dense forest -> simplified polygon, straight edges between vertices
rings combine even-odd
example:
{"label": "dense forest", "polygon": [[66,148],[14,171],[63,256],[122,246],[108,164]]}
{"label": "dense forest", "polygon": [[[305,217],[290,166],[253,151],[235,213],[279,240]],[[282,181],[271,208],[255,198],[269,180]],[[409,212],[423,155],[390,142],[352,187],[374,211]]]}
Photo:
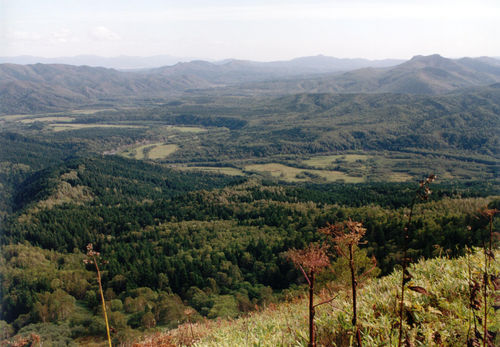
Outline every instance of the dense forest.
{"label": "dense forest", "polygon": [[[367,229],[365,251],[367,257],[375,256],[382,274],[388,274],[400,259],[404,215],[415,191],[416,183],[314,184],[281,184],[234,176],[180,172],[155,164],[112,156],[68,160],[33,174],[25,179],[12,200],[14,212],[2,221],[1,241],[4,246],[2,254],[2,312],[6,331],[23,333],[33,331],[48,337],[67,323],[67,339],[104,333],[96,285],[91,266],[83,265],[85,246],[91,242],[107,263],[103,268],[103,285],[112,327],[118,331],[117,339],[131,338],[135,330],[160,326],[173,327],[188,318],[184,312],[188,306],[196,310],[196,318],[235,317],[260,305],[278,300],[300,282],[300,275],[283,255],[289,248],[302,248],[311,241],[319,240],[318,228],[350,218],[362,221]],[[435,184],[430,201],[420,203],[409,247],[413,258],[463,254],[465,245],[480,245],[485,236],[486,220],[477,217],[477,211],[487,205],[496,206],[500,203],[487,197],[498,193],[489,182]]]}
{"label": "dense forest", "polygon": [[[107,335],[100,290],[101,284],[113,344],[125,343],[153,331],[214,318],[236,318],[303,294],[307,285],[301,271],[285,256],[290,249],[301,249],[327,238],[317,230],[348,220],[360,221],[366,230],[357,262],[361,269],[377,259],[372,276],[392,275],[404,258],[421,259],[464,256],[467,247],[482,246],[488,237],[488,219],[479,211],[500,208],[498,170],[500,91],[498,84],[438,95],[334,93],[250,94],[254,84],[154,99],[131,100],[100,99],[79,108],[50,106],[51,113],[0,115],[0,207],[1,339],[6,342],[38,335],[44,344],[56,346],[101,343]],[[345,281],[345,261],[330,253],[331,264],[318,279],[319,286]],[[431,174],[438,175],[425,199],[415,199],[420,181]],[[100,274],[89,260],[88,246],[99,255]],[[409,213],[413,217],[412,228],[406,230]]]}

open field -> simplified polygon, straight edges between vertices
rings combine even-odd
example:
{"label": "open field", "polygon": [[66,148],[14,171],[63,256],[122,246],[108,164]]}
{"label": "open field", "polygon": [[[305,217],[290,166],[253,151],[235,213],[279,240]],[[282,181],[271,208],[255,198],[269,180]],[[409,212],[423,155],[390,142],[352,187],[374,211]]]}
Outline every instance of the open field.
{"label": "open field", "polygon": [[176,131],[188,133],[200,133],[205,132],[208,130],[206,129],[201,127],[197,127],[181,126],[167,125],[169,126],[164,126],[160,129],[162,130],[166,130],[170,132],[172,131]]}
{"label": "open field", "polygon": [[58,115],[61,115],[63,119],[65,114],[66,116],[68,113],[76,115],[91,115],[103,111],[111,111],[115,109],[106,108],[108,109],[100,109],[78,110],[73,110],[65,112],[56,112],[42,113],[24,114],[2,115],[0,115],[0,120],[4,120],[6,121],[23,119],[35,117],[53,116],[59,119]]}
{"label": "open field", "polygon": [[179,148],[177,145],[173,144],[159,144],[161,145],[156,145],[147,153],[147,157],[152,160],[159,159],[163,159],[167,157],[169,155],[175,152]]}
{"label": "open field", "polygon": [[338,155],[318,156],[305,160],[302,163],[308,166],[319,168],[325,168],[329,166],[344,162],[345,163],[352,163],[358,161],[365,161],[373,157],[372,156],[361,154],[344,154],[342,155]]}
{"label": "open field", "polygon": [[49,125],[55,133],[56,132],[71,130],[83,129],[92,128],[145,128],[145,126],[131,125],[108,124],[70,124],[58,123],[49,124]]}
{"label": "open field", "polygon": [[106,108],[104,109],[97,109],[79,110],[72,110],[71,113],[74,114],[78,114],[87,115],[94,114],[98,112],[105,111],[110,111],[115,109]]}
{"label": "open field", "polygon": [[239,169],[235,168],[227,167],[218,167],[196,166],[182,166],[180,167],[175,167],[175,169],[186,171],[198,171],[214,173],[227,175],[232,176],[245,176],[245,173]]}
{"label": "open field", "polygon": [[0,120],[7,121],[14,121],[26,118],[27,118],[31,115],[3,115],[5,116],[0,116]]}
{"label": "open field", "polygon": [[330,182],[340,181],[341,180],[348,183],[357,183],[364,182],[364,177],[354,177],[338,171],[323,170],[301,169],[292,167],[277,163],[270,163],[268,164],[254,164],[245,166],[244,170],[248,172],[255,172],[263,174],[267,174],[285,181],[292,182],[304,182],[316,179],[323,181]]}
{"label": "open field", "polygon": [[174,144],[165,144],[161,142],[156,143],[150,143],[128,148],[121,152],[120,155],[128,158],[132,158],[138,160],[151,159],[153,160],[158,159],[162,159],[173,153],[178,150],[178,146]]}
{"label": "open field", "polygon": [[71,122],[75,120],[77,118],[72,117],[63,116],[59,117],[39,117],[35,118],[21,119],[21,123],[30,124],[28,123],[41,122]]}
{"label": "open field", "polygon": [[119,154],[121,155],[128,158],[133,158],[138,160],[145,159],[145,155],[144,150],[150,148],[151,148],[157,145],[161,145],[161,143],[151,144],[152,143],[148,144],[142,145],[136,147],[128,148]]}

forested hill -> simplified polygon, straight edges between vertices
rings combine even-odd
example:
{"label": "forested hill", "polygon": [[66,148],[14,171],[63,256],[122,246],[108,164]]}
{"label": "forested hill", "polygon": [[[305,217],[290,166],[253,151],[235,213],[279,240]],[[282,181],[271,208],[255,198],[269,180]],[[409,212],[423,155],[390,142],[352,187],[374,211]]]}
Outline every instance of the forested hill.
{"label": "forested hill", "polygon": [[[158,328],[174,328],[182,322],[223,317],[235,318],[258,308],[302,293],[301,274],[284,255],[291,249],[302,249],[312,242],[325,241],[318,229],[350,219],[362,223],[367,230],[360,248],[360,269],[377,262],[372,274],[389,274],[406,254],[414,260],[444,255],[451,257],[463,255],[467,247],[482,245],[488,235],[488,216],[500,208],[498,176],[500,109],[500,84],[496,82],[497,63],[487,59],[452,60],[433,56],[416,58],[395,67],[353,71],[343,74],[240,84],[251,72],[239,70],[247,65],[233,61],[221,65],[199,62],[156,71],[122,72],[110,69],[56,65],[0,66],[0,114],[0,140],[0,290],[2,294],[0,328],[2,338],[40,335],[42,343],[58,346],[99,343],[106,334],[95,267],[83,262],[87,245],[100,254],[103,291],[115,346],[131,342],[140,334]],[[334,265],[320,282],[336,284],[341,278]],[[367,93],[350,93],[359,87]],[[331,261],[342,261],[332,252]]]}
{"label": "forested hill", "polygon": [[[122,158],[117,156],[70,159],[59,165],[47,168],[36,172],[25,180],[17,188],[17,192],[14,198],[15,210],[21,210],[30,205],[53,199],[55,204],[70,203],[82,203],[70,195],[72,189],[83,189],[93,197],[98,197],[101,204],[109,205],[129,203],[136,204],[149,200],[168,199],[190,191],[218,188],[244,182],[244,177],[233,177],[221,175],[178,171],[156,164]],[[69,191],[63,191],[65,186]],[[65,192],[69,196],[64,196]]]}
{"label": "forested hill", "polygon": [[50,64],[18,65],[12,64],[0,64],[0,114],[11,114],[62,110],[72,107],[95,104],[130,103],[131,98],[136,101],[154,100],[164,100],[168,98],[195,94],[252,95],[282,95],[306,92],[325,93],[378,93],[439,94],[470,87],[489,85],[500,82],[500,64],[496,59],[480,58],[447,59],[437,55],[430,56],[417,56],[408,61],[396,66],[387,68],[365,68],[340,74],[328,74],[294,77],[295,68],[280,67],[273,63],[254,63],[231,61],[220,64],[198,61],[138,72],[126,72],[96,67]]}
{"label": "forested hill", "polygon": [[[30,176],[16,196],[17,210],[5,219],[1,226],[2,259],[1,263],[4,326],[20,334],[31,331],[41,335],[45,341],[102,335],[104,329],[97,295],[98,287],[91,275],[91,267],[84,268],[81,253],[90,242],[108,263],[103,266],[103,284],[110,311],[109,315],[115,341],[126,341],[140,330],[155,326],[173,327],[187,320],[186,309],[193,309],[197,318],[233,317],[280,298],[283,290],[293,287],[300,275],[282,254],[290,248],[303,248],[308,242],[320,239],[317,228],[349,218],[362,221],[367,228],[365,256],[375,256],[382,273],[390,272],[399,259],[404,215],[415,191],[415,183],[387,183],[311,185],[277,185],[239,177],[176,172],[159,165],[115,157],[72,159]],[[463,254],[465,245],[480,244],[485,236],[484,226],[488,221],[478,217],[477,211],[487,205],[499,206],[489,195],[497,193],[491,182],[455,183],[434,186],[430,201],[418,203],[415,223],[419,227],[411,231],[411,257],[430,257],[445,252],[451,255]]]}
{"label": "forested hill", "polygon": [[265,93],[275,95],[303,93],[305,92],[324,93],[395,93],[429,95],[433,95],[452,92],[460,89],[494,84],[500,82],[500,63],[497,59],[480,58],[474,59],[466,58],[454,60],[445,58],[437,55],[429,56],[415,56],[410,60],[396,66],[382,69],[367,68],[350,71],[342,74],[317,76],[308,78],[280,80],[276,80],[254,83],[243,84],[238,87],[238,91],[249,95]]}

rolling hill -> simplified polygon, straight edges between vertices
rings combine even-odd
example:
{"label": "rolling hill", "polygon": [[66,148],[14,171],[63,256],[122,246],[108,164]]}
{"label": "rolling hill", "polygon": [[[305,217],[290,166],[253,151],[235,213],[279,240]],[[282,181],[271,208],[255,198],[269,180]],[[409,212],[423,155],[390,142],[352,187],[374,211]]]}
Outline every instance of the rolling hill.
{"label": "rolling hill", "polygon": [[[62,110],[66,108],[102,102],[113,103],[135,100],[163,99],[183,95],[197,95],[201,93],[211,95],[281,95],[301,93],[384,93],[439,94],[470,87],[487,85],[500,82],[500,65],[497,60],[490,58],[466,58],[455,60],[433,55],[429,56],[417,56],[397,66],[380,68],[366,67],[344,73],[323,73],[336,69],[340,70],[363,65],[368,66],[370,62],[320,57],[301,58],[287,62],[260,63],[233,60],[217,63],[197,61],[137,72],[124,72],[111,69],[81,66],[42,64],[28,65],[0,64],[0,113],[5,114]],[[391,63],[391,61],[372,62],[378,66]]]}
{"label": "rolling hill", "polygon": [[442,94],[469,87],[489,85],[500,81],[500,66],[496,59],[486,58],[464,58],[455,60],[442,57],[437,55],[429,56],[415,56],[411,60],[390,68],[365,68],[352,71],[341,74],[290,80],[279,80],[248,84],[240,86],[239,91],[246,94],[270,93],[275,94],[282,94],[284,90],[289,94],[293,94],[305,92],[324,93],[393,93],[416,94]]}

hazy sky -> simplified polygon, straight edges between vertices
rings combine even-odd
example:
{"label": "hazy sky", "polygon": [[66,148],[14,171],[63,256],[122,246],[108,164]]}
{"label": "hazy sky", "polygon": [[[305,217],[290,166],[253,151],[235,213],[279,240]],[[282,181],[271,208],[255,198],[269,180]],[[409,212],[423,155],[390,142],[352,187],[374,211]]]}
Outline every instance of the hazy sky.
{"label": "hazy sky", "polygon": [[139,0],[0,0],[0,56],[29,55],[51,57],[90,54],[106,56],[129,55],[146,56],[164,54],[176,56],[218,59],[234,58],[266,61],[321,54],[340,57],[389,58],[409,58],[414,55],[438,53],[448,57],[475,56],[500,56],[500,0],[474,0],[470,1],[452,0],[336,0],[324,1],[312,0],[296,1],[262,0],[247,1],[241,0]]}

